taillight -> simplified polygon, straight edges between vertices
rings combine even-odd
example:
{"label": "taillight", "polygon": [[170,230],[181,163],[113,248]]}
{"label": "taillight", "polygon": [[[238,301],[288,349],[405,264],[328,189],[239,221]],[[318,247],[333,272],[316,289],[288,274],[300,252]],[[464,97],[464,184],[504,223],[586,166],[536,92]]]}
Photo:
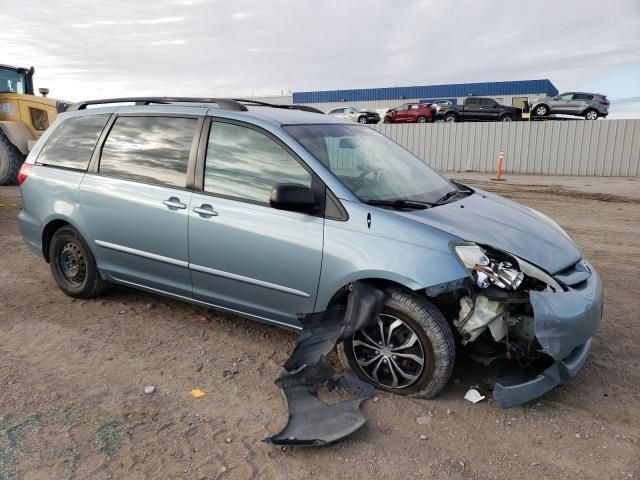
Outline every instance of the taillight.
{"label": "taillight", "polygon": [[607,100],[600,100],[597,102],[603,105],[608,106],[610,105],[610,102]]}
{"label": "taillight", "polygon": [[18,185],[22,185],[27,178],[30,171],[32,167],[32,164],[24,163],[23,163],[19,171],[17,179]]}

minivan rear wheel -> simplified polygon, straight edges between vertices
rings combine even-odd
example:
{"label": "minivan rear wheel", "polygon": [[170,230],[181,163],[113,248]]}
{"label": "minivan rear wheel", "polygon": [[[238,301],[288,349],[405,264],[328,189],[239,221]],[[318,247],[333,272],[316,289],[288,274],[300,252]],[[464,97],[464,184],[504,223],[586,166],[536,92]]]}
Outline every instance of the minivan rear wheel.
{"label": "minivan rear wheel", "polygon": [[55,280],[59,287],[65,294],[77,298],[92,298],[103,292],[107,283],[102,279],[96,265],[95,259],[83,238],[75,229],[66,225],[55,232],[50,242],[49,255],[50,267]]}
{"label": "minivan rear wheel", "polygon": [[403,395],[422,398],[432,398],[446,385],[450,378],[455,360],[455,346],[453,334],[446,320],[440,311],[425,298],[399,289],[390,289],[389,297],[374,325],[359,331],[338,346],[338,352],[342,365],[361,379],[379,389]]}

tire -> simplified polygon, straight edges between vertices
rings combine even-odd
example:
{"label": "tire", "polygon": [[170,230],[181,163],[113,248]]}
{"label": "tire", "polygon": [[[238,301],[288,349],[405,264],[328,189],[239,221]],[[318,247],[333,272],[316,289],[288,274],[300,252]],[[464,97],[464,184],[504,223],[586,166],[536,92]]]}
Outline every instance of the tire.
{"label": "tire", "polygon": [[535,116],[543,117],[549,115],[549,109],[546,105],[542,104],[535,106],[534,112]]}
{"label": "tire", "polygon": [[386,116],[385,116],[383,120],[383,123],[388,123],[386,124],[393,123],[392,119],[390,117]]}
{"label": "tire", "polygon": [[596,110],[592,109],[588,109],[584,114],[585,121],[586,120],[597,120],[598,118],[598,113]]}
{"label": "tire", "polygon": [[[363,347],[362,343],[374,343],[382,337],[378,324],[355,333],[353,337],[338,345],[338,352],[340,360],[345,369],[352,371],[357,377],[379,389],[402,395],[418,398],[431,398],[437,395],[448,382],[452,373],[455,361],[455,346],[453,333],[441,312],[425,298],[406,291],[394,288],[389,290],[389,298],[377,320],[383,324],[384,335],[391,338],[389,345],[393,345],[393,341],[400,341],[402,346],[414,342],[411,346],[400,349],[396,346],[392,353],[384,340],[381,349],[377,352],[371,348]],[[401,353],[423,359],[422,366],[410,357],[399,358]],[[389,373],[393,369],[398,384],[393,387],[393,376]],[[399,374],[401,365],[403,370],[409,377]],[[395,323],[397,326],[389,332],[389,327]],[[368,362],[368,366],[361,365]]]}
{"label": "tire", "polygon": [[503,115],[500,119],[501,122],[512,122],[513,120],[513,118],[509,115]]}
{"label": "tire", "polygon": [[426,117],[423,116],[419,116],[416,121],[418,123],[426,123]]}
{"label": "tire", "polygon": [[445,115],[444,120],[447,123],[453,123],[457,122],[457,116],[454,114],[450,113]]}
{"label": "tire", "polygon": [[367,124],[368,122],[366,117],[364,116],[362,116],[358,118],[358,123],[361,124]]}
{"label": "tire", "polygon": [[101,294],[106,287],[106,283],[101,277],[96,265],[95,259],[88,246],[79,233],[73,228],[65,225],[55,232],[50,242],[49,253],[50,268],[57,284],[64,293],[72,297],[86,299],[95,297]]}
{"label": "tire", "polygon": [[10,185],[16,183],[19,170],[24,161],[24,157],[20,152],[1,131],[0,133],[0,185]]}

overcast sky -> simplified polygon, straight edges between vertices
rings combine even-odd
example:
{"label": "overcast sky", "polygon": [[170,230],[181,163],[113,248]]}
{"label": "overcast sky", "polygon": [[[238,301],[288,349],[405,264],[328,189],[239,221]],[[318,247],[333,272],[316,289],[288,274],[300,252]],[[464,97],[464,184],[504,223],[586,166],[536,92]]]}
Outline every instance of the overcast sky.
{"label": "overcast sky", "polygon": [[602,92],[613,100],[612,117],[640,117],[640,0],[580,0],[568,1],[468,0],[382,1],[314,0],[268,1],[158,0],[151,2],[131,0],[0,0],[0,63],[36,66],[35,87],[49,87],[53,97],[71,100],[116,96],[151,95],[218,96],[280,93],[289,89],[297,91],[549,78],[559,90],[580,90]]}

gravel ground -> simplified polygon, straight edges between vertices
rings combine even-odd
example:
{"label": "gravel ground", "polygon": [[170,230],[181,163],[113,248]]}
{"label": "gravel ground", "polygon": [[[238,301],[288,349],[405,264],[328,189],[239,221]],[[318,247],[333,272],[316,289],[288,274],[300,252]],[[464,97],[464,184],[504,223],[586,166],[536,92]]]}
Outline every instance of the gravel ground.
{"label": "gravel ground", "polygon": [[[363,406],[370,423],[346,441],[320,449],[277,449],[260,441],[285,423],[286,408],[273,380],[295,342],[295,334],[123,287],[114,287],[99,300],[75,301],[57,289],[45,263],[28,252],[20,239],[15,218],[19,208],[19,195],[16,187],[0,187],[0,479],[171,478],[208,479],[388,478],[517,479],[640,478],[640,325],[637,320],[640,309],[640,179],[507,176],[507,182],[489,182],[489,175],[462,173],[454,177],[529,205],[553,217],[568,231],[602,275],[606,291],[605,314],[590,357],[577,379],[529,405],[500,411],[490,400],[474,405],[462,399],[468,386],[483,381],[483,370],[461,361],[454,372],[454,380],[436,400],[413,400],[381,393]],[[199,387],[206,395],[194,399],[189,391]],[[145,386],[155,385],[156,393],[144,394]]]}

